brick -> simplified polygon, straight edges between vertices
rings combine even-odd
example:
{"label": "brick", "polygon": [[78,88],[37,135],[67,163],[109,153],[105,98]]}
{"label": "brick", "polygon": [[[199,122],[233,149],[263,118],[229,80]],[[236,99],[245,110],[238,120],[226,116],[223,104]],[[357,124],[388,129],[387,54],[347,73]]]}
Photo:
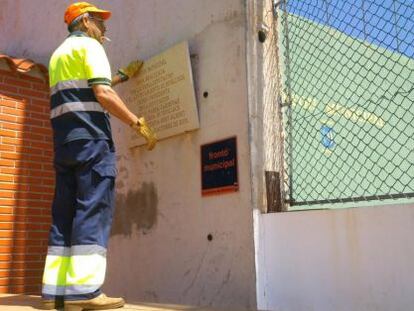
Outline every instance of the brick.
{"label": "brick", "polygon": [[10,293],[9,288],[9,286],[7,285],[5,286],[0,286],[0,293],[3,294],[8,294]]}
{"label": "brick", "polygon": [[32,84],[32,88],[35,89],[44,91],[48,93],[49,93],[50,90],[49,85],[48,83],[43,83],[33,82]]}
{"label": "brick", "polygon": [[[49,227],[43,224],[23,223],[14,223],[13,226],[13,230],[25,231],[31,234],[31,232],[35,232],[33,231],[40,232],[42,231],[46,233]],[[1,222],[0,224],[0,230],[1,228]]]}
{"label": "brick", "polygon": [[53,154],[52,148],[51,150],[43,150],[43,154],[46,156],[54,157],[52,156],[54,156],[54,152]]}
{"label": "brick", "polygon": [[0,157],[1,159],[5,159],[18,160],[22,158],[22,155],[18,153],[6,152],[0,152]]}
{"label": "brick", "polygon": [[7,107],[3,107],[2,109],[2,113],[17,116],[24,117],[28,114],[27,113],[25,110],[14,108]]}
{"label": "brick", "polygon": [[47,98],[48,94],[48,93],[45,92],[32,90],[22,88],[20,89],[19,90],[19,94],[21,94],[31,98],[32,97],[43,98]]}
{"label": "brick", "polygon": [[[0,214],[0,218],[0,222],[13,222],[15,220],[15,216],[14,215],[6,214],[7,215]],[[0,213],[1,213],[1,207],[0,209]],[[1,242],[0,245],[2,245]]]}
{"label": "brick", "polygon": [[34,142],[30,142],[30,146],[35,148],[48,149],[52,148],[53,144],[53,142],[49,142],[45,143],[47,142],[42,143],[44,142],[32,141]]}
{"label": "brick", "polygon": [[23,120],[23,121],[26,125],[30,125],[42,127],[43,125],[43,123],[42,119],[40,120],[32,118],[29,116],[28,118]]}
{"label": "brick", "polygon": [[15,200],[13,199],[4,199],[0,198],[0,206],[14,206]]}
{"label": "brick", "polygon": [[32,127],[32,130],[36,133],[42,134],[45,135],[50,136],[51,139],[52,136],[52,129],[49,127],[46,128],[42,127]]}
{"label": "brick", "polygon": [[[36,200],[24,199],[19,199],[14,199],[15,208],[24,208],[26,209],[30,207],[33,208],[37,208],[36,213],[37,214],[41,214],[41,209],[43,208],[47,208],[49,204],[48,203],[48,202]],[[6,199],[1,199],[0,197],[0,200],[8,200]]]}
{"label": "brick", "polygon": [[0,144],[0,151],[9,151],[14,152],[16,151],[16,147],[11,145]]}
{"label": "brick", "polygon": [[37,156],[32,155],[27,158],[31,161],[46,163],[52,163],[52,159],[51,157]]}
{"label": "brick", "polygon": [[0,129],[0,136],[8,137],[13,138],[17,137],[17,133],[19,132],[8,130]]}
{"label": "brick", "polygon": [[6,91],[7,92],[14,93],[18,93],[18,88],[15,86],[10,85],[8,84],[0,83],[0,92]]}
{"label": "brick", "polygon": [[14,167],[15,161],[0,159],[0,166],[3,166]]}
{"label": "brick", "polygon": [[14,196],[14,192],[10,191],[1,191],[0,189],[0,197],[3,198],[13,198]]}
{"label": "brick", "polygon": [[14,177],[13,176],[5,175],[0,175],[0,184],[1,186],[1,182],[12,182],[14,181]]}
{"label": "brick", "polygon": [[35,112],[40,113],[45,115],[45,120],[47,117],[48,119],[50,114],[46,114],[46,113],[43,107],[34,105],[29,105],[26,110],[28,112]]}
{"label": "brick", "polygon": [[0,230],[13,230],[13,228],[14,224],[12,223],[4,223],[0,222]]}
{"label": "brick", "polygon": [[40,284],[38,285],[29,285],[25,284],[27,285],[23,285],[15,286],[9,285],[8,284],[6,293],[15,294],[20,294],[35,295],[39,295],[41,289]]}
{"label": "brick", "polygon": [[[0,230],[0,238],[25,238],[26,233],[24,232],[13,232],[9,230]],[[0,260],[1,262],[1,258]]]}
{"label": "brick", "polygon": [[0,261],[8,261],[12,260],[13,262],[16,261],[22,261],[26,262],[31,261],[40,261],[42,258],[40,254],[0,254]]}
{"label": "brick", "polygon": [[43,162],[42,167],[43,170],[54,171],[54,167],[53,164],[49,163],[44,163]]}
{"label": "brick", "polygon": [[1,214],[13,214],[14,210],[12,207],[6,206],[1,206],[0,204],[0,210]]}
{"label": "brick", "polygon": [[47,254],[47,246],[40,246],[34,247],[36,246],[30,246],[32,247],[28,247],[27,250],[30,254],[31,253]]}
{"label": "brick", "polygon": [[19,183],[0,183],[0,189],[2,190],[6,190],[23,191],[28,191],[29,189],[29,185],[23,185]]}
{"label": "brick", "polygon": [[35,106],[43,108],[47,108],[49,112],[50,106],[50,101],[46,99],[42,99],[32,98],[31,101],[30,100],[32,106]]}
{"label": "brick", "polygon": [[11,277],[13,278],[1,279],[0,280],[0,286],[3,285],[10,285],[8,286],[19,285],[32,284],[35,282],[39,282],[39,277],[27,277],[21,278]]}
{"label": "brick", "polygon": [[42,120],[47,119],[49,118],[50,114],[48,113],[42,113],[30,112],[30,117],[33,118]]}
{"label": "brick", "polygon": [[0,92],[4,92],[3,91],[10,93],[18,93],[18,88],[16,86],[12,86],[7,84],[0,83]]}
{"label": "brick", "polygon": [[41,246],[42,244],[42,240],[22,239],[10,239],[4,238],[6,239],[0,239],[0,246],[5,246],[22,247],[37,246]]}
{"label": "brick", "polygon": [[42,270],[18,270],[12,269],[10,270],[0,270],[0,278],[14,278],[25,277],[23,278],[30,277],[38,277],[42,276]]}
{"label": "brick", "polygon": [[48,84],[48,80],[47,77],[43,78],[36,77],[28,75],[24,73],[18,73],[20,78],[24,79],[25,81],[29,81],[37,83],[44,83]]}
{"label": "brick", "polygon": [[44,153],[44,150],[39,148],[33,148],[29,146],[19,146],[18,151],[19,152],[25,154],[40,154]]}
{"label": "brick", "polygon": [[51,222],[50,208],[48,208],[48,215],[46,216],[34,216],[30,215],[26,217],[27,221],[31,222],[35,222],[47,224],[50,224]]}
{"label": "brick", "polygon": [[54,194],[52,193],[48,194],[42,194],[42,200],[49,201],[47,202],[52,202],[54,197]]}
{"label": "brick", "polygon": [[[36,200],[41,200],[42,198],[42,194],[28,192],[24,191],[26,192],[14,193],[13,197],[17,199],[17,198],[19,199]],[[0,197],[1,195],[2,191],[1,193],[0,191]]]}
{"label": "brick", "polygon": [[17,124],[13,122],[14,123],[7,122],[5,122],[1,125],[3,129],[19,131],[24,131],[25,129],[25,125],[23,124]]}
{"label": "brick", "polygon": [[7,115],[0,113],[0,121],[12,122],[16,123],[18,119],[16,116]]}
{"label": "brick", "polygon": [[47,239],[48,237],[48,232],[46,231],[42,232],[32,232],[30,233],[30,237],[32,238]]}
{"label": "brick", "polygon": [[[34,200],[24,200],[16,202],[19,204],[22,204],[19,206],[26,207],[33,207],[41,209],[45,209],[49,207],[49,202]],[[40,211],[37,213],[41,214],[41,211]]]}
{"label": "brick", "polygon": [[42,169],[42,164],[38,163],[31,162],[23,160],[22,160],[15,163],[15,167],[24,168],[28,168],[32,170],[33,169]]}
{"label": "brick", "polygon": [[5,144],[18,145],[22,145],[24,144],[24,140],[23,140],[19,138],[6,137],[2,137],[1,140],[2,143]]}
{"label": "brick", "polygon": [[6,253],[10,254],[25,253],[26,249],[25,247],[21,246],[22,247],[17,247],[13,245],[9,245],[7,246],[0,246],[0,253],[4,254]]}
{"label": "brick", "polygon": [[[16,136],[17,137],[23,138],[25,142],[32,141],[39,141],[43,142],[44,140],[44,135],[39,134],[35,133],[32,131],[28,131],[24,132],[18,132]],[[1,129],[0,132],[1,134]]]}
{"label": "brick", "polygon": [[23,97],[20,93],[20,95],[13,92],[6,91],[2,91],[1,94],[0,99],[4,101],[5,100],[10,101],[25,102],[29,100],[30,99]]}
{"label": "brick", "polygon": [[6,77],[4,80],[4,84],[7,84],[16,86],[25,88],[29,88],[31,87],[31,83],[21,78],[14,78]]}
{"label": "brick", "polygon": [[55,186],[55,179],[42,179],[42,185]]}
{"label": "brick", "polygon": [[9,167],[0,167],[0,177],[2,173],[3,174],[7,174],[16,175],[14,180],[20,183],[21,181],[20,176],[30,176],[28,177],[37,176],[41,176],[44,178],[54,178],[54,175],[55,176],[53,171],[45,171],[40,168],[39,169],[29,168]]}

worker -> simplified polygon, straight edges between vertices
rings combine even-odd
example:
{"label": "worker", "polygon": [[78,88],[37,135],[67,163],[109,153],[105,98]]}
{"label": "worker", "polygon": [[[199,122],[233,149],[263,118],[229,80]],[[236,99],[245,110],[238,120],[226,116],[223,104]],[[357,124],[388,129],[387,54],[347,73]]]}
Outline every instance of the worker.
{"label": "worker", "polygon": [[54,141],[54,165],[56,173],[55,193],[52,206],[52,223],[49,236],[49,244],[43,276],[42,297],[42,309],[63,308],[74,311],[118,308],[124,305],[123,298],[110,298],[101,292],[106,270],[106,254],[114,207],[114,186],[116,174],[116,164],[114,143],[112,139],[109,114],[118,118],[146,139],[148,150],[154,149],[157,139],[143,117],[139,118],[129,110],[111,86],[127,80],[137,74],[142,65],[142,61],[134,61],[121,70],[112,78],[109,63],[103,47],[106,29],[105,22],[112,16],[110,11],[99,9],[88,2],[77,2],[68,6],[64,15],[64,20],[68,27],[70,34],[55,51],[50,59],[49,70],[51,105],[51,119]]}

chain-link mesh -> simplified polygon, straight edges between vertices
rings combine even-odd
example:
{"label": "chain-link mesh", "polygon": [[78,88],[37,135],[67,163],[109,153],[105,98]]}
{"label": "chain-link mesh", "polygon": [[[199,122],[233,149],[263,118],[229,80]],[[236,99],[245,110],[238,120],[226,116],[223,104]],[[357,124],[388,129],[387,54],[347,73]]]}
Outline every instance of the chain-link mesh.
{"label": "chain-link mesh", "polygon": [[343,202],[414,197],[414,1],[380,0],[285,0],[277,2],[282,61],[283,103],[285,159],[285,184],[286,200],[291,206]]}

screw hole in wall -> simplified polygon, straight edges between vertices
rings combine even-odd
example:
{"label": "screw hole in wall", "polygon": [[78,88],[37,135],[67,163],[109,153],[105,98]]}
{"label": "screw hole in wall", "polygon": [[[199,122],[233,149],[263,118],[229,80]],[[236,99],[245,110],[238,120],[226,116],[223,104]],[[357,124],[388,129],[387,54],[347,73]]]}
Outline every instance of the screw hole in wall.
{"label": "screw hole in wall", "polygon": [[263,30],[259,30],[261,31],[258,31],[258,39],[261,43],[265,42],[266,38],[266,34]]}

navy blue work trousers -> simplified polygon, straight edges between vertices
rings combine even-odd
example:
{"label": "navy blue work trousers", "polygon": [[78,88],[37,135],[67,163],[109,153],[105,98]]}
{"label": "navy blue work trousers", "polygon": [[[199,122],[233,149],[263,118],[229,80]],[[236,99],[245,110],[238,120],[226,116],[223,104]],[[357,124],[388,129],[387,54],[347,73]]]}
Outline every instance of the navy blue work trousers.
{"label": "navy blue work trousers", "polygon": [[[52,225],[50,230],[48,256],[46,260],[43,282],[42,296],[47,299],[62,296],[66,299],[88,299],[98,296],[103,282],[106,266],[106,250],[111,228],[114,209],[114,186],[116,174],[116,162],[114,146],[111,140],[76,140],[57,147],[55,151],[54,165],[56,172],[56,179],[55,194],[52,207]],[[87,270],[85,265],[91,266]]]}

